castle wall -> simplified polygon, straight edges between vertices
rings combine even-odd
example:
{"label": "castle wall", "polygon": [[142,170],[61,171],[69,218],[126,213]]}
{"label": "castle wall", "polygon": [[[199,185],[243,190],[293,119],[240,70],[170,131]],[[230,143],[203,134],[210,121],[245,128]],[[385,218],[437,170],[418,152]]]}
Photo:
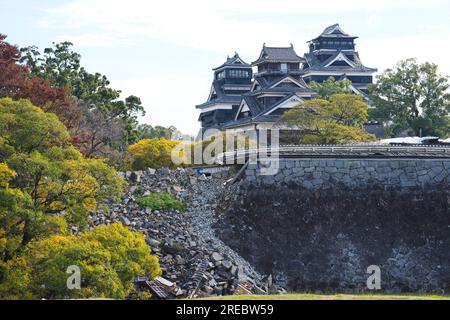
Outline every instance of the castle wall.
{"label": "castle wall", "polygon": [[297,184],[309,189],[329,189],[341,184],[346,187],[355,188],[369,188],[374,184],[385,187],[423,187],[427,185],[434,185],[444,183],[450,183],[450,159],[405,159],[401,158],[393,159],[373,159],[311,158],[309,159],[279,159],[279,169],[275,175],[260,175],[260,166],[250,164],[246,170],[246,179],[250,182],[256,182],[266,185],[276,184],[281,182]]}
{"label": "castle wall", "polygon": [[[264,274],[273,276],[276,282],[294,292],[337,293],[450,293],[450,160],[412,159],[281,159],[279,172],[274,176],[257,174],[260,166],[250,165],[233,196],[220,213],[216,231],[222,240],[244,257]],[[372,291],[367,288],[368,266],[378,266],[381,271],[381,289]]]}

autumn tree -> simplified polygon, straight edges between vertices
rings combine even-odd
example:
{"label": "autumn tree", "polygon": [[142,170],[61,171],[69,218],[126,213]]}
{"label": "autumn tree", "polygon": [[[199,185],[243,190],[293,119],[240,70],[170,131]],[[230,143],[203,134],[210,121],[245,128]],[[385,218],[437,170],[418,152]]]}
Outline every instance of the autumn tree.
{"label": "autumn tree", "polygon": [[143,170],[150,167],[154,168],[158,168],[165,167],[173,168],[176,166],[172,161],[171,154],[174,147],[181,142],[170,140],[163,138],[158,139],[145,139],[141,140],[134,144],[129,146],[128,151],[131,155],[133,160],[131,165],[132,169],[137,170]]}
{"label": "autumn tree", "polygon": [[[86,158],[70,144],[70,137],[65,127],[54,114],[47,113],[25,100],[16,101],[4,97],[0,102],[0,299],[56,299],[100,297],[122,299],[133,293],[133,277],[140,275],[146,275],[152,278],[161,273],[157,257],[152,255],[143,235],[130,231],[121,224],[100,227],[75,235],[69,232],[70,226],[84,227],[89,211],[95,210],[106,200],[116,200],[122,193],[124,181],[116,171],[100,160]],[[80,290],[68,290],[66,283],[68,275],[66,271],[70,265],[80,268],[82,282]]]}
{"label": "autumn tree", "polygon": [[331,96],[329,100],[317,99],[306,101],[301,103],[295,108],[284,113],[279,121],[298,132],[298,141],[293,141],[294,143],[315,144],[339,144],[370,141],[374,140],[374,136],[363,131],[363,124],[367,121],[368,117],[367,104],[363,102],[360,96],[352,94],[336,94]]}
{"label": "autumn tree", "polygon": [[93,156],[110,158],[115,164],[128,145],[139,140],[139,135],[137,117],[144,114],[144,110],[141,100],[137,97],[132,95],[121,100],[121,91],[111,88],[107,77],[98,73],[92,74],[81,66],[81,56],[72,50],[72,42],[63,42],[46,49],[41,53],[36,46],[19,49],[5,41],[6,36],[0,35],[0,97],[11,97],[15,99],[27,98],[35,105],[46,111],[55,113],[69,129],[72,138],[72,142],[84,155],[89,157]]}
{"label": "autumn tree", "polygon": [[13,250],[20,249],[32,240],[48,234],[44,225],[48,225],[49,221],[59,223],[50,217],[62,216],[72,224],[82,224],[86,222],[88,211],[96,209],[97,205],[107,199],[114,199],[122,193],[123,180],[114,170],[101,160],[84,158],[70,143],[70,137],[67,130],[54,114],[46,113],[26,100],[15,101],[9,98],[0,99],[0,161],[6,164],[17,173],[10,186],[21,190],[30,201],[29,206],[24,209],[17,223],[20,241]]}
{"label": "autumn tree", "polygon": [[68,128],[72,127],[77,119],[78,115],[70,100],[70,96],[68,88],[64,86],[54,86],[50,80],[34,76],[30,72],[30,68],[19,64],[21,55],[19,49],[5,41],[7,36],[0,34],[0,97],[10,97],[16,99],[24,98],[28,99],[35,105],[40,107],[46,111],[56,113]]}
{"label": "autumn tree", "polygon": [[408,59],[399,62],[394,68],[385,71],[377,77],[377,83],[369,87],[371,101],[374,108],[370,110],[371,119],[378,120],[391,129],[394,134],[407,129],[412,130],[412,134],[448,136],[450,132],[450,98],[448,77],[439,74],[437,65],[427,62],[420,64],[414,59]]}

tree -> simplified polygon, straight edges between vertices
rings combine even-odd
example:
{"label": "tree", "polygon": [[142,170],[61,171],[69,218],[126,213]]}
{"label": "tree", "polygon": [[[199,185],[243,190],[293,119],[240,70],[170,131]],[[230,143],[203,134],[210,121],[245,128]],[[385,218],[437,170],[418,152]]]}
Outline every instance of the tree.
{"label": "tree", "polygon": [[44,54],[41,54],[36,46],[32,46],[20,49],[21,55],[19,62],[26,65],[30,68],[31,73],[44,79],[52,81],[54,85],[62,87],[69,86],[76,80],[78,71],[80,68],[81,55],[71,50],[72,43],[66,41],[58,44],[53,43],[54,47],[44,49]]}
{"label": "tree", "polygon": [[55,114],[45,112],[41,109],[32,105],[28,100],[22,100],[16,101],[9,98],[4,98],[0,100],[0,131],[3,141],[17,152],[24,153],[30,153],[33,151],[41,151],[46,150],[54,146],[66,146],[69,144],[70,136],[65,126],[59,120]]}
{"label": "tree", "polygon": [[360,128],[367,122],[368,118],[368,107],[366,103],[362,101],[361,96],[353,94],[333,94],[329,99],[328,110],[327,110],[332,119],[341,124],[349,126],[355,126]]}
{"label": "tree", "polygon": [[[22,55],[20,62],[28,66],[34,76],[51,81],[55,85],[68,87],[71,93],[75,98],[85,118],[78,123],[83,124],[75,130],[82,133],[78,135],[76,141],[85,145],[92,144],[87,150],[87,155],[96,154],[104,146],[108,145],[114,148],[125,146],[136,141],[137,116],[146,114],[140,98],[131,95],[122,100],[120,99],[121,91],[109,87],[110,83],[106,76],[99,73],[91,74],[81,66],[81,55],[72,50],[73,43],[68,42],[56,43],[53,47],[45,48],[42,55],[35,46],[21,49]],[[98,131],[107,131],[108,127],[118,126],[124,133],[117,142],[111,138],[107,141],[99,137]],[[95,133],[91,131],[93,127],[98,128]],[[91,117],[87,112],[94,113]],[[92,148],[96,143],[97,147]]]}
{"label": "tree", "polygon": [[106,249],[111,253],[111,262],[127,292],[131,291],[132,281],[136,275],[148,275],[151,279],[161,274],[157,256],[150,255],[151,251],[145,240],[145,235],[137,232],[132,232],[122,224],[117,223],[109,226],[100,226],[93,229],[82,236],[89,240],[97,241]]}
{"label": "tree", "polygon": [[109,158],[114,149],[120,148],[125,138],[126,132],[125,128],[126,124],[122,119],[115,118],[111,118],[107,114],[95,109],[91,109],[89,105],[85,102],[74,97],[74,100],[81,115],[77,123],[77,125],[72,131],[72,141],[77,147],[86,157],[90,157],[94,155]]}
{"label": "tree", "polygon": [[450,99],[448,77],[439,74],[437,65],[428,62],[420,64],[414,59],[408,59],[399,62],[393,69],[389,69],[385,71],[377,77],[377,83],[369,87],[370,99],[374,107],[370,113],[371,118],[382,122],[386,125],[392,127],[394,134],[406,129],[412,129],[416,135],[420,134],[424,135],[440,133],[442,135],[448,135],[450,132],[449,120],[450,104]]}
{"label": "tree", "polygon": [[148,124],[140,124],[136,129],[136,135],[137,141],[144,139],[162,138],[181,141],[182,140],[188,140],[191,138],[189,135],[185,135],[179,131],[176,127],[172,126],[167,127],[159,126],[152,126]]}
{"label": "tree", "polygon": [[[0,269],[3,275],[3,280],[0,284],[0,298],[5,299],[32,299],[43,298],[52,299],[89,298],[93,297],[123,299],[132,292],[133,286],[132,281],[135,276],[142,275],[147,275],[151,278],[161,274],[157,257],[152,255],[143,235],[139,233],[131,232],[121,224],[114,224],[107,226],[100,226],[78,236],[68,235],[55,235],[29,244],[22,254],[4,264]],[[75,266],[80,269],[81,283],[80,290],[69,290],[66,284],[68,276],[66,272],[69,266]]]}
{"label": "tree", "polygon": [[36,46],[19,49],[5,42],[5,36],[0,36],[0,97],[25,98],[30,99],[32,103],[46,111],[55,113],[69,129],[72,139],[72,143],[87,157],[104,157],[111,159],[111,163],[118,164],[122,153],[131,144],[139,140],[139,135],[137,117],[145,113],[140,99],[132,95],[121,100],[121,91],[111,88],[107,77],[99,73],[91,74],[81,66],[81,55],[72,50],[72,43],[68,42],[59,43],[44,49],[42,54]]}
{"label": "tree", "polygon": [[334,77],[330,77],[322,83],[318,83],[314,81],[310,82],[309,86],[316,94],[318,99],[325,99],[325,100],[329,99],[332,95],[341,93],[344,94],[349,94],[353,92],[350,87],[353,83],[349,80],[336,81]]}
{"label": "tree", "polygon": [[137,170],[144,170],[149,167],[156,168],[166,167],[173,168],[176,166],[172,161],[171,154],[173,148],[181,142],[170,140],[163,138],[158,139],[154,139],[145,139],[141,140],[134,144],[129,146],[128,151],[131,155],[133,159],[132,162],[132,169]]}
{"label": "tree", "polygon": [[[102,203],[106,199],[114,200],[122,194],[123,180],[116,171],[99,159],[87,159],[69,143],[69,135],[67,130],[54,114],[45,113],[41,109],[34,106],[27,100],[14,101],[9,98],[0,99],[0,136],[2,140],[0,144],[0,162],[5,163],[17,173],[11,185],[21,191],[27,199],[28,205],[22,210],[14,227],[19,234],[20,242],[13,250],[19,250],[32,240],[47,235],[49,230],[44,225],[58,223],[52,217],[56,216],[63,217],[72,224],[83,225],[86,221],[88,211],[96,209],[98,203]],[[7,256],[14,255],[8,251]],[[6,219],[4,223],[11,223]]]}
{"label": "tree", "polygon": [[26,98],[30,100],[33,104],[42,108],[46,111],[53,112],[57,114],[67,127],[71,128],[78,115],[70,101],[70,96],[67,88],[63,86],[59,87],[55,86],[48,80],[31,75],[28,67],[18,64],[20,57],[20,52],[18,48],[5,41],[7,36],[0,34],[0,97],[10,97],[16,99]]}
{"label": "tree", "polygon": [[142,124],[137,127],[139,140],[146,139],[163,138],[167,139],[171,139],[171,138],[173,134],[177,129],[173,126],[166,127],[160,126],[153,126],[146,124]]}
{"label": "tree", "polygon": [[16,251],[19,246],[22,239],[21,234],[21,222],[28,217],[31,213],[29,209],[31,206],[31,198],[18,189],[9,187],[11,180],[17,176],[17,173],[11,169],[6,163],[0,163],[0,261],[9,260],[12,256],[12,252]]}
{"label": "tree", "polygon": [[374,136],[365,132],[362,128],[368,117],[367,110],[367,106],[362,100],[360,96],[352,94],[336,94],[331,96],[329,100],[317,99],[307,101],[300,103],[298,107],[284,113],[280,120],[283,123],[299,132],[299,140],[294,143],[317,144],[338,144],[370,141],[374,140]]}

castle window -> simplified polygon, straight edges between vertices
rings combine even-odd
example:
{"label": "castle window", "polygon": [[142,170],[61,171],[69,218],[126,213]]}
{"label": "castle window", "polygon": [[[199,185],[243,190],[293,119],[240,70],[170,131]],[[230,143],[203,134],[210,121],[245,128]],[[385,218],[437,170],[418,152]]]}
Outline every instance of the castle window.
{"label": "castle window", "polygon": [[248,78],[249,76],[249,71],[247,70],[230,70],[229,72],[229,76],[232,78]]}

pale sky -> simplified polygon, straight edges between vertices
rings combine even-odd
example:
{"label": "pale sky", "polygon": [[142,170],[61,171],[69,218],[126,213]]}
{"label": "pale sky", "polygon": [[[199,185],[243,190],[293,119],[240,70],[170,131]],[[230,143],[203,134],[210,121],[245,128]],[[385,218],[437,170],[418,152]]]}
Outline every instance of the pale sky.
{"label": "pale sky", "polygon": [[398,60],[412,57],[439,64],[441,73],[450,75],[450,0],[328,0],[312,1],[290,0],[230,0],[226,1],[206,0],[177,1],[173,0],[155,1],[133,0],[72,0],[10,1],[0,0],[0,33],[8,34],[8,41],[19,46],[36,45],[42,49],[56,42],[68,40],[74,43],[76,51],[82,54],[82,64],[88,71],[104,73],[111,81],[112,87],[123,90],[124,95],[134,94],[141,97],[147,111],[146,117],[139,120],[154,125],[174,125],[184,133],[195,134],[199,128],[198,118],[199,112],[194,106],[206,101],[213,76],[211,69],[222,64],[228,56],[237,51],[248,64],[258,58],[263,42],[268,46],[288,46],[291,42],[300,56],[307,51],[306,42],[318,35],[329,25],[339,23],[345,32],[361,37],[356,42],[363,64],[383,70],[394,65]]}

